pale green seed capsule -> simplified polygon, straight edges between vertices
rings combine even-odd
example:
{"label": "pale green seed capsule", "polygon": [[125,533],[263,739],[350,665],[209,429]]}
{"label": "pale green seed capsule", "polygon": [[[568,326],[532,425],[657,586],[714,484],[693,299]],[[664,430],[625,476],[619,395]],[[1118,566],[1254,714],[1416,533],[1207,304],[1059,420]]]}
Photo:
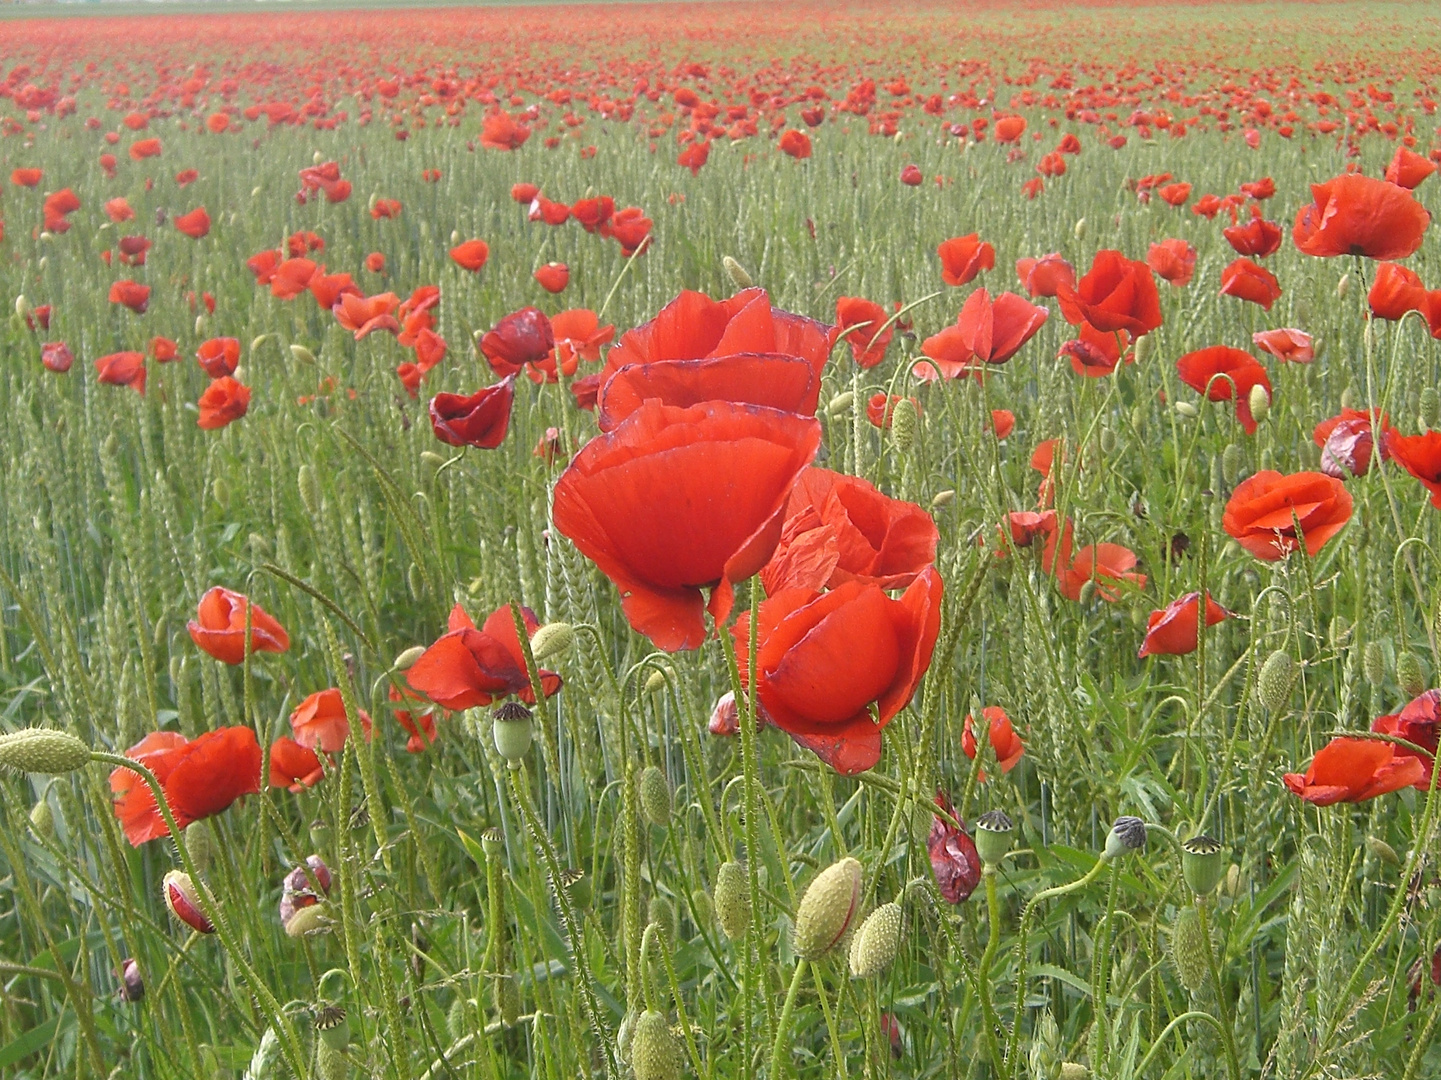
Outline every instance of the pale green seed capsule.
{"label": "pale green seed capsule", "polygon": [[1386,664],[1384,649],[1377,640],[1366,643],[1363,652],[1363,673],[1368,683],[1375,687],[1379,687],[1385,682]]}
{"label": "pale green seed capsule", "polygon": [[319,516],[321,505],[321,494],[319,482],[313,468],[308,464],[302,464],[299,469],[297,475],[297,484],[301,499],[307,513],[313,518]]}
{"label": "pale green seed capsule", "polygon": [[1434,386],[1427,386],[1422,389],[1419,396],[1419,415],[1421,423],[1426,429],[1434,429],[1441,418],[1441,395]]}
{"label": "pale green seed capsule", "polygon": [[896,448],[903,454],[907,454],[913,449],[918,435],[920,420],[916,405],[908,398],[903,398],[895,404],[892,414],[891,434]]}
{"label": "pale green seed capsule", "polygon": [[0,766],[7,766],[23,772],[53,775],[60,775],[76,771],[90,761],[91,750],[82,740],[67,732],[48,729],[31,728],[0,736]]}
{"label": "pale green seed capsule", "polygon": [[1184,842],[1182,846],[1182,876],[1191,890],[1196,896],[1206,896],[1216,889],[1226,870],[1222,845],[1209,836],[1199,835]]}
{"label": "pale green seed capsule", "polygon": [[1368,836],[1365,841],[1367,849],[1381,861],[1392,867],[1399,868],[1401,864],[1400,858],[1390,844],[1378,837]]}
{"label": "pale green seed capsule", "polygon": [[55,828],[53,811],[47,798],[43,797],[34,804],[29,815],[30,824],[37,836],[48,839],[54,838]]}
{"label": "pale green seed capsule", "polygon": [[665,943],[674,943],[676,939],[677,925],[677,916],[674,905],[667,897],[657,894],[651,897],[647,905],[647,919],[649,923],[657,925]]}
{"label": "pale green seed capsule", "polygon": [[349,1076],[349,1064],[345,1052],[331,1048],[325,1041],[317,1041],[315,1074],[318,1080],[346,1080]]}
{"label": "pale green seed capsule", "polygon": [[1226,446],[1222,455],[1222,475],[1227,485],[1234,486],[1241,478],[1244,468],[1244,453],[1238,444],[1233,443]]}

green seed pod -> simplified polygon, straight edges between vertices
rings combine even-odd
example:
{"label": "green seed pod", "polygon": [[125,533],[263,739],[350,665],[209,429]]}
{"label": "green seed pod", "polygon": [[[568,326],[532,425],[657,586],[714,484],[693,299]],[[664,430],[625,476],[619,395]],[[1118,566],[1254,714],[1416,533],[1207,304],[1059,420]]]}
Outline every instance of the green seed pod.
{"label": "green seed pod", "polygon": [[1227,486],[1234,486],[1242,476],[1244,468],[1244,453],[1238,444],[1233,443],[1227,445],[1223,452],[1221,461],[1222,467],[1222,476]]}
{"label": "green seed pod", "polygon": [[83,741],[70,733],[51,729],[29,728],[0,736],[0,766],[7,766],[23,772],[53,775],[61,775],[78,770],[90,761],[91,751]]}
{"label": "green seed pod", "polygon": [[826,408],[827,414],[833,417],[842,415],[851,409],[855,398],[854,391],[844,391],[831,399]]}
{"label": "green seed pod", "polygon": [[1422,426],[1427,429],[1434,429],[1441,418],[1441,395],[1434,386],[1425,386],[1419,394],[1418,406],[1419,418]]}
{"label": "green seed pod", "polygon": [[1258,423],[1264,421],[1270,410],[1271,404],[1271,396],[1264,385],[1258,383],[1251,388],[1248,399],[1251,412],[1253,417]]}
{"label": "green seed pod", "polygon": [[1134,363],[1145,364],[1153,352],[1153,337],[1149,333],[1136,339],[1133,348]]}
{"label": "green seed pod", "polygon": [[692,917],[699,928],[708,929],[714,924],[716,915],[715,905],[709,893],[700,887],[692,891],[690,899],[691,903]]}
{"label": "green seed pod", "polygon": [[531,638],[532,654],[537,663],[563,653],[569,649],[574,641],[575,635],[572,626],[565,622],[552,622],[539,627]]}
{"label": "green seed pod", "polygon": [[1177,414],[1188,419],[1194,418],[1199,415],[1199,411],[1195,405],[1190,402],[1182,400],[1177,400],[1174,405],[1174,409]]}
{"label": "green seed pod", "polygon": [[1398,683],[1407,699],[1413,699],[1427,690],[1425,673],[1421,659],[1413,651],[1405,650],[1396,655],[1396,675]]}
{"label": "green seed pod", "polygon": [[852,975],[858,978],[867,978],[881,974],[891,965],[898,949],[902,929],[903,913],[899,904],[891,902],[880,906],[867,917],[853,937],[849,954],[849,964]]}
{"label": "green seed pod", "polygon": [[721,865],[718,870],[714,888],[714,905],[719,923],[727,938],[733,941],[743,940],[750,922],[751,910],[746,870],[742,863],[732,860]]}
{"label": "green seed pod", "polygon": [[1170,944],[1171,958],[1183,987],[1193,993],[1199,991],[1205,984],[1208,967],[1207,953],[1209,948],[1197,910],[1189,906],[1181,910],[1171,931]]}
{"label": "green seed pod", "polygon": [[685,1063],[683,1048],[672,1032],[664,1013],[647,1009],[636,1021],[630,1045],[630,1060],[635,1080],[676,1080],[683,1074]]}
{"label": "green seed pod", "polygon": [[316,1048],[316,1062],[315,1075],[318,1080],[347,1080],[349,1073],[349,1064],[344,1051],[335,1049],[322,1040],[318,1040]]}
{"label": "green seed pod", "polygon": [[1141,404],[1136,404],[1131,411],[1130,420],[1133,429],[1139,434],[1143,434],[1145,430],[1147,422],[1148,414],[1145,406]]}
{"label": "green seed pod", "polygon": [[1263,663],[1258,677],[1257,698],[1270,714],[1277,714],[1287,706],[1298,672],[1298,666],[1289,653],[1282,649],[1276,649]]}
{"label": "green seed pod", "polygon": [[907,454],[914,448],[919,428],[919,414],[915,404],[908,398],[903,398],[896,403],[892,412],[892,421],[891,434],[896,448],[903,454]]}
{"label": "green seed pod", "polygon": [[311,366],[315,366],[318,362],[316,357],[312,351],[303,345],[293,344],[288,347],[296,361]]}
{"label": "green seed pod", "polygon": [[999,810],[993,810],[980,815],[976,822],[975,841],[977,853],[985,866],[998,866],[1010,851],[1013,843],[1014,825],[1008,815]]}
{"label": "green seed pod", "polygon": [[863,877],[861,864],[855,858],[847,857],[826,868],[813,880],[797,906],[795,921],[794,947],[797,954],[807,960],[817,960],[841,941],[851,927],[860,906]]}
{"label": "green seed pod", "polygon": [[670,821],[672,810],[672,793],[670,785],[664,773],[658,766],[650,765],[641,772],[638,782],[638,797],[642,818],[651,825],[659,827],[666,827]]}
{"label": "green seed pod", "polygon": [[314,1023],[318,1038],[333,1050],[342,1051],[348,1047],[352,1035],[346,1012],[342,1007],[334,1005],[326,1005],[317,1012]]}
{"label": "green seed pod", "polygon": [[504,835],[499,827],[491,826],[481,832],[481,843],[483,852],[487,859],[495,858],[504,852]]}
{"label": "green seed pod", "polygon": [[1145,848],[1147,837],[1147,829],[1144,821],[1136,816],[1124,815],[1116,819],[1106,841],[1103,857],[1110,860],[1141,851]]}
{"label": "green seed pod", "polygon": [[1225,870],[1222,844],[1210,837],[1205,835],[1199,835],[1184,842],[1182,846],[1182,871],[1184,880],[1195,895],[1203,897],[1212,893],[1220,882]]}
{"label": "green seed pod", "polygon": [[1367,849],[1381,861],[1397,869],[1401,866],[1401,862],[1395,850],[1385,841],[1375,836],[1368,836],[1365,841]]}
{"label": "green seed pod", "polygon": [[1382,645],[1376,641],[1371,641],[1366,644],[1363,651],[1363,670],[1366,680],[1374,687],[1379,687],[1384,683],[1386,670],[1385,654]]}
{"label": "green seed pod", "polygon": [[513,1026],[518,1022],[521,1012],[521,998],[519,984],[513,975],[503,974],[495,977],[493,991],[496,1011],[502,1024],[507,1027]]}
{"label": "green seed pod", "polygon": [[724,270],[737,289],[743,290],[753,288],[754,284],[753,278],[737,260],[727,254],[722,260]]}
{"label": "green seed pod", "polygon": [[496,749],[512,768],[520,767],[531,745],[533,737],[532,712],[518,702],[509,702],[497,709],[494,715],[493,734]]}
{"label": "green seed pod", "polygon": [[53,838],[55,834],[54,814],[47,798],[43,796],[34,805],[29,815],[30,824],[37,836],[47,839]]}
{"label": "green seed pod", "polygon": [[297,484],[301,499],[307,513],[313,518],[319,516],[321,504],[321,494],[319,482],[312,467],[308,464],[303,464],[298,471],[297,478]]}

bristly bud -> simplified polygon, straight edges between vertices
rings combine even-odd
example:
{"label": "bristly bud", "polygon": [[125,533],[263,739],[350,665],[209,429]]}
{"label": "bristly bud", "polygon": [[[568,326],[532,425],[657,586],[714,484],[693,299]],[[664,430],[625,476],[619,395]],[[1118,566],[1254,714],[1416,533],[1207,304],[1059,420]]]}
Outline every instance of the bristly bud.
{"label": "bristly bud", "polygon": [[318,1038],[335,1050],[344,1051],[350,1043],[351,1031],[346,1012],[342,1007],[334,1005],[326,1005],[316,1012],[314,1024]]}
{"label": "bristly bud", "polygon": [[684,1053],[680,1044],[670,1029],[666,1016],[659,1011],[647,1010],[636,1020],[630,1042],[630,1061],[635,1080],[678,1080],[684,1069]]}
{"label": "bristly bud", "polygon": [[301,499],[307,513],[313,518],[319,516],[321,504],[321,493],[318,479],[312,467],[307,463],[300,466],[297,475],[297,485]]}
{"label": "bristly bud", "polygon": [[501,706],[494,714],[493,732],[496,749],[512,768],[518,768],[529,750],[533,739],[532,712],[519,702],[511,701]]}
{"label": "bristly bud", "polygon": [[743,290],[753,288],[754,284],[753,278],[737,260],[727,254],[722,260],[724,270],[737,289]]}
{"label": "bristly bud", "polygon": [[1257,697],[1270,714],[1277,714],[1287,706],[1298,672],[1298,666],[1289,653],[1282,649],[1276,649],[1263,663],[1258,678]]}
{"label": "bristly bud", "polygon": [[1136,816],[1123,815],[1115,820],[1106,841],[1103,857],[1109,860],[1143,850],[1146,845],[1147,834],[1145,822]]}
{"label": "bristly bud", "polygon": [[1425,674],[1422,662],[1418,655],[1410,650],[1404,650],[1396,656],[1396,675],[1399,686],[1407,699],[1414,699],[1427,690]]}
{"label": "bristly bud", "polygon": [[344,1052],[333,1048],[322,1040],[317,1042],[316,1051],[316,1061],[314,1074],[318,1080],[347,1080],[349,1073],[349,1064]]}
{"label": "bristly bud", "polygon": [[1194,907],[1186,906],[1178,915],[1170,937],[1170,951],[1172,960],[1182,985],[1193,994],[1205,985],[1208,967],[1207,955],[1209,945],[1202,927],[1198,911]]}
{"label": "bristly bud", "polygon": [[1177,400],[1174,404],[1174,409],[1177,414],[1188,419],[1194,418],[1199,415],[1199,411],[1195,405],[1190,402],[1182,400]]}
{"label": "bristly bud", "polygon": [[1426,386],[1420,391],[1418,405],[1419,420],[1424,429],[1434,429],[1441,418],[1441,395],[1434,386]]}
{"label": "bristly bud", "polygon": [[867,978],[881,974],[891,965],[898,949],[904,916],[901,908],[895,901],[880,906],[866,918],[853,938],[849,954],[849,964],[852,975],[858,978]]}
{"label": "bristly bud", "polygon": [[405,650],[396,657],[392,665],[392,670],[404,672],[409,670],[427,650],[425,646],[416,645]]}
{"label": "bristly bud", "polygon": [[638,782],[638,799],[643,819],[653,826],[664,827],[669,823],[672,811],[672,794],[670,785],[664,773],[658,766],[650,765],[641,772]]}
{"label": "bristly bud", "polygon": [[649,900],[647,906],[647,922],[656,925],[665,943],[670,944],[676,942],[677,924],[677,915],[673,903],[666,897],[656,893]]}
{"label": "bristly bud", "polygon": [[574,642],[575,632],[569,623],[557,621],[540,626],[531,638],[532,654],[537,663],[563,653],[569,649]]}
{"label": "bristly bud", "polygon": [[298,344],[293,344],[288,347],[296,361],[314,367],[317,363],[317,359],[313,352],[305,346]]}
{"label": "bristly bud", "polygon": [[1081,217],[1075,223],[1073,229],[1073,236],[1078,241],[1083,241],[1087,233],[1087,218]]}
{"label": "bristly bud", "polygon": [[1363,672],[1368,683],[1374,687],[1379,687],[1384,683],[1386,667],[1385,653],[1380,643],[1376,641],[1371,641],[1366,644],[1363,651]]}
{"label": "bristly bud", "polygon": [[273,336],[267,333],[262,333],[251,340],[248,352],[252,354]]}
{"label": "bristly bud", "polygon": [[184,829],[185,842],[196,870],[203,874],[209,869],[213,855],[214,848],[213,839],[209,825],[204,821],[194,821]]}
{"label": "bristly bud", "polygon": [[735,941],[743,939],[749,926],[751,911],[747,875],[742,863],[732,860],[721,865],[718,870],[714,890],[714,900],[718,922],[728,939]]}
{"label": "bristly bud", "polygon": [[903,454],[908,454],[913,448],[917,438],[920,422],[919,413],[914,402],[908,398],[903,398],[893,407],[891,432],[895,447]]}
{"label": "bristly bud", "polygon": [[653,670],[647,679],[643,689],[646,694],[655,694],[661,692],[666,686],[666,678],[664,673],[659,670]]}
{"label": "bristly bud", "polygon": [[861,864],[855,858],[847,857],[826,868],[812,881],[797,906],[795,921],[794,946],[796,954],[807,960],[817,960],[841,941],[851,927],[860,907],[863,876]]}
{"label": "bristly bud", "polygon": [[47,797],[43,796],[34,804],[29,815],[29,820],[32,828],[38,837],[49,839],[54,838],[55,832],[54,815]]}
{"label": "bristly bud", "polygon": [[170,870],[165,876],[162,883],[162,891],[167,906],[174,917],[202,934],[214,933],[214,926],[201,910],[199,894],[196,886],[188,874],[177,870]]}
{"label": "bristly bud", "polygon": [[67,732],[49,729],[29,728],[0,736],[0,766],[7,766],[23,772],[51,775],[62,775],[81,769],[91,758],[91,750],[82,740]]}
{"label": "bristly bud", "polygon": [[118,995],[121,1001],[128,1003],[135,1003],[143,1000],[145,993],[145,984],[137,962],[132,958],[126,958],[121,964],[118,974],[120,981]]}
{"label": "bristly bud", "polygon": [[1139,336],[1135,341],[1133,347],[1133,358],[1135,364],[1145,364],[1153,352],[1153,338],[1151,334]]}
{"label": "bristly bud", "polygon": [[1244,455],[1240,446],[1234,442],[1226,446],[1223,452],[1221,461],[1222,469],[1222,477],[1227,485],[1234,486],[1241,478],[1244,467]]}
{"label": "bristly bud", "polygon": [[1007,814],[997,809],[983,813],[976,821],[975,840],[977,852],[985,866],[997,867],[1010,851],[1013,843],[1014,824]]}
{"label": "bristly bud", "polygon": [[933,498],[930,505],[931,511],[938,511],[948,506],[955,500],[956,492],[952,489],[946,489],[937,493]]}
{"label": "bristly bud", "polygon": [[1084,1065],[1076,1062],[1067,1061],[1061,1063],[1057,1080],[1088,1080],[1090,1073],[1089,1069]]}
{"label": "bristly bud", "polygon": [[1215,890],[1225,872],[1222,844],[1207,835],[1198,835],[1182,843],[1182,869],[1183,877],[1191,891],[1199,897],[1207,896]]}
{"label": "bristly bud", "polygon": [[1350,273],[1343,273],[1337,284],[1335,293],[1338,300],[1345,300],[1349,293],[1350,289]]}
{"label": "bristly bud", "polygon": [[853,392],[848,390],[838,394],[830,400],[826,407],[827,414],[833,417],[842,415],[851,410],[855,397]]}
{"label": "bristly bud", "polygon": [[1401,862],[1394,848],[1385,841],[1377,837],[1368,836],[1365,841],[1367,849],[1381,861],[1394,868],[1400,868]]}
{"label": "bristly bud", "polygon": [[698,927],[702,929],[708,929],[715,921],[716,912],[714,903],[710,895],[702,888],[695,888],[690,895],[692,916]]}
{"label": "bristly bud", "polygon": [[332,916],[328,904],[312,899],[309,903],[295,908],[292,914],[283,923],[283,928],[288,938],[297,939],[327,933],[337,921]]}
{"label": "bristly bud", "polygon": [[1269,412],[1271,405],[1271,396],[1264,385],[1258,383],[1250,389],[1248,401],[1253,418],[1258,423],[1264,421]]}

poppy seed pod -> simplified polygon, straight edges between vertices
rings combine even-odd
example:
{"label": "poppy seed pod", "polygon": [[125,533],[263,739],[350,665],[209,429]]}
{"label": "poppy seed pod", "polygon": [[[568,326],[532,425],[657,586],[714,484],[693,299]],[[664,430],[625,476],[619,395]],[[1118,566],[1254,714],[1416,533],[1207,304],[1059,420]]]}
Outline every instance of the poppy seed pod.
{"label": "poppy seed pod", "polygon": [[722,260],[723,267],[728,277],[737,288],[742,290],[756,287],[753,278],[737,260],[727,254]]}
{"label": "poppy seed pod", "polygon": [[1420,658],[1411,650],[1404,650],[1396,656],[1396,675],[1398,683],[1407,699],[1415,699],[1427,690],[1424,670]]}
{"label": "poppy seed pod", "polygon": [[746,872],[742,863],[733,860],[722,864],[718,870],[714,890],[714,900],[718,922],[728,939],[735,941],[743,938],[749,925],[751,914],[750,900]]}
{"label": "poppy seed pod", "polygon": [[1288,703],[1298,670],[1297,664],[1287,651],[1278,648],[1264,662],[1258,677],[1257,697],[1270,714],[1279,713]]}
{"label": "poppy seed pod", "polygon": [[1192,993],[1199,991],[1205,984],[1208,969],[1207,952],[1209,947],[1197,909],[1188,906],[1179,913],[1170,934],[1170,954],[1178,976],[1183,986]]}
{"label": "poppy seed pod", "polygon": [[851,927],[860,905],[863,877],[861,864],[855,858],[847,857],[826,868],[813,880],[800,901],[796,912],[794,943],[795,953],[807,960],[817,960],[837,944]]}
{"label": "poppy seed pod", "polygon": [[1147,835],[1145,822],[1140,818],[1128,815],[1124,815],[1116,819],[1106,841],[1103,857],[1109,860],[1140,851],[1145,848]]}
{"label": "poppy seed pod", "polygon": [[172,869],[165,876],[162,883],[162,893],[167,906],[174,917],[202,934],[214,933],[214,926],[201,910],[199,894],[196,886],[188,874]]}
{"label": "poppy seed pod", "polygon": [[308,514],[313,518],[319,516],[321,504],[321,494],[319,482],[313,469],[309,464],[303,464],[297,472],[297,486],[303,504]]}
{"label": "poppy seed pod", "polygon": [[657,765],[646,766],[640,775],[638,783],[638,799],[643,819],[653,826],[664,827],[670,822],[672,808],[672,793],[670,785],[663,771]]}
{"label": "poppy seed pod", "polygon": [[653,1010],[645,1010],[636,1020],[630,1040],[630,1064],[636,1080],[678,1080],[684,1069],[684,1056],[682,1048],[672,1032],[664,1014]]}
{"label": "poppy seed pod", "polygon": [[1195,895],[1203,897],[1214,891],[1224,874],[1225,868],[1222,845],[1214,839],[1205,835],[1198,835],[1184,842],[1182,846],[1182,871],[1184,880]]}
{"label": "poppy seed pod", "polygon": [[533,727],[531,711],[517,702],[509,702],[497,709],[494,715],[493,733],[496,749],[512,768],[519,768],[532,743]]}
{"label": "poppy seed pod", "polygon": [[572,626],[565,622],[555,622],[545,624],[538,628],[531,639],[532,654],[537,663],[567,651],[574,642],[575,635]]}
{"label": "poppy seed pod", "polygon": [[853,938],[849,954],[849,964],[852,975],[858,978],[867,978],[881,974],[892,964],[898,948],[902,929],[903,913],[899,904],[891,902],[880,906],[866,918]]}
{"label": "poppy seed pod", "polygon": [[315,1075],[319,1080],[346,1080],[349,1075],[349,1064],[343,1051],[336,1050],[323,1041],[317,1043]]}
{"label": "poppy seed pod", "polygon": [[1271,397],[1265,386],[1258,384],[1251,386],[1248,399],[1252,418],[1258,423],[1264,420],[1268,413],[1271,405]]}
{"label": "poppy seed pod", "polygon": [[485,829],[481,834],[481,844],[484,855],[491,859],[504,852],[504,836],[500,828],[492,826]]}
{"label": "poppy seed pod", "polygon": [[350,1043],[351,1031],[346,1012],[343,1008],[335,1005],[326,1005],[317,1012],[314,1023],[318,1038],[334,1050],[343,1051]]}
{"label": "poppy seed pod", "polygon": [[56,730],[31,728],[0,736],[0,766],[8,766],[22,772],[52,775],[61,775],[78,770],[90,760],[91,751],[83,741],[70,733]]}
{"label": "poppy seed pod", "polygon": [[999,865],[1011,849],[1015,824],[1002,810],[991,810],[981,815],[976,821],[975,841],[977,851],[984,865],[993,867]]}
{"label": "poppy seed pod", "polygon": [[690,897],[692,917],[699,928],[706,929],[715,922],[715,905],[710,895],[702,888],[693,889]]}

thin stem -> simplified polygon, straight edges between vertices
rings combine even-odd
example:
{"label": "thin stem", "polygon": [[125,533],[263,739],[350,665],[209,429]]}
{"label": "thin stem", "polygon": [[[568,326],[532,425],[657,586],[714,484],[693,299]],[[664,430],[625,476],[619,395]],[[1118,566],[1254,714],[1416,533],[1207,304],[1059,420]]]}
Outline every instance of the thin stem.
{"label": "thin stem", "polygon": [[1234,1027],[1229,1008],[1225,999],[1213,948],[1211,944],[1210,928],[1207,905],[1203,900],[1198,900],[1197,906],[1210,979],[1216,996],[1218,1010],[1220,1014],[1220,1025],[1227,1056],[1228,1069],[1232,1080],[1240,1080],[1240,1070],[1234,1036]]}
{"label": "thin stem", "polygon": [[794,1006],[806,967],[806,962],[798,956],[794,971],[778,1022],[767,1075],[769,1080],[777,1080],[781,1075],[780,1068],[785,1042],[789,1033]]}

